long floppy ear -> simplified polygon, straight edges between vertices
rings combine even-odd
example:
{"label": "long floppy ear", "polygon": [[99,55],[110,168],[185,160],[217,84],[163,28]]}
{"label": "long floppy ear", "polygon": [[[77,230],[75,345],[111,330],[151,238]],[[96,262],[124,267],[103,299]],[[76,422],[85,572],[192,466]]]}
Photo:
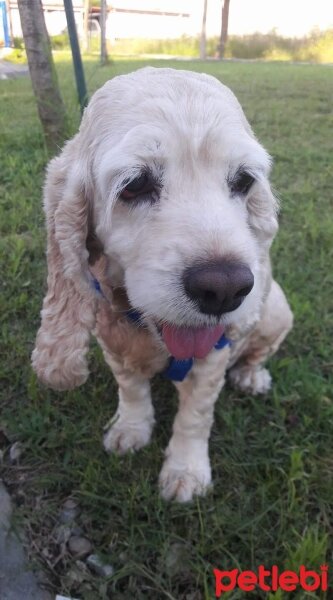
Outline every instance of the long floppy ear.
{"label": "long floppy ear", "polygon": [[41,313],[41,325],[37,335],[36,345],[32,355],[32,365],[40,380],[51,387],[58,390],[71,389],[85,382],[88,372],[86,356],[89,344],[90,333],[94,326],[97,303],[97,297],[89,281],[88,254],[86,244],[89,228],[89,212],[88,173],[87,166],[79,156],[78,144],[79,140],[77,136],[68,143],[60,156],[52,160],[48,168],[44,194],[44,207],[48,234],[47,259],[48,267],[47,292]]}
{"label": "long floppy ear", "polygon": [[273,194],[267,176],[262,176],[261,180],[255,185],[248,201],[249,220],[249,224],[258,239],[260,240],[264,247],[269,248],[277,232],[278,228],[277,213],[278,215],[278,202]]}

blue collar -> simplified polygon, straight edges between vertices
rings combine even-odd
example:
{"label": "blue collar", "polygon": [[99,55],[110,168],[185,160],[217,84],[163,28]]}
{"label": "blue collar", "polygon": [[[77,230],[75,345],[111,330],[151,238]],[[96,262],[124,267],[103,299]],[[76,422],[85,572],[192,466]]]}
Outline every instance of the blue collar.
{"label": "blue collar", "polygon": [[[169,364],[161,374],[165,378],[177,382],[182,382],[186,377],[192,368],[194,362],[193,358],[182,360],[177,360],[175,357],[171,356],[169,360]],[[140,312],[135,309],[130,309],[125,313],[128,319],[134,323],[139,323],[142,316]],[[214,346],[215,350],[220,350],[232,343],[224,336],[224,333]],[[93,278],[93,285],[96,291],[104,297],[99,281],[95,278]]]}
{"label": "blue collar", "polygon": [[[169,361],[169,363],[165,370],[161,374],[166,378],[178,382],[182,382],[192,368],[194,362],[193,358],[182,360],[178,360],[172,356]],[[230,341],[226,337],[224,333],[214,346],[215,350],[220,350],[229,345],[230,345]]]}

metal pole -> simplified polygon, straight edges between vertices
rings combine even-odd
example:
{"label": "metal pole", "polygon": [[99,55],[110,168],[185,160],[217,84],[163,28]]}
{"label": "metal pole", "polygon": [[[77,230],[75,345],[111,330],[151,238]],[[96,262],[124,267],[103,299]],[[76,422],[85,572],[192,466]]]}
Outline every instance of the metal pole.
{"label": "metal pole", "polygon": [[7,15],[9,23],[10,38],[11,46],[12,47],[14,47],[14,36],[13,32],[12,15],[10,5],[10,0],[6,0]]}
{"label": "metal pole", "polygon": [[107,6],[107,0],[101,0],[100,8],[101,10],[100,16],[101,38],[101,64],[104,65],[107,63],[107,57],[106,34],[106,28]]}
{"label": "metal pole", "polygon": [[64,0],[64,4],[68,29],[71,47],[78,95],[82,113],[88,101],[87,91],[84,74],[78,39],[73,7],[72,0]]}
{"label": "metal pole", "polygon": [[5,0],[1,1],[0,2],[0,7],[2,15],[2,19],[4,36],[4,46],[6,47],[10,47],[11,43],[10,42],[10,38],[8,25],[7,12],[7,8]]}

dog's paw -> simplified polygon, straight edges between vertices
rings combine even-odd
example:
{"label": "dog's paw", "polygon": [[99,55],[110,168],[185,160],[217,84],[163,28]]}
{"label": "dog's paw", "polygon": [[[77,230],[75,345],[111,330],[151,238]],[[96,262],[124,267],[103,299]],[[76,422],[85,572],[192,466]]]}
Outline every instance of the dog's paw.
{"label": "dog's paw", "polygon": [[257,394],[264,394],[268,392],[271,387],[272,379],[270,373],[266,368],[256,366],[244,365],[231,369],[228,375],[231,384],[242,391],[256,395]]}
{"label": "dog's paw", "polygon": [[116,422],[107,429],[103,439],[103,443],[104,447],[107,452],[113,452],[121,455],[129,451],[135,451],[147,445],[150,441],[154,420],[150,419],[134,422],[128,422],[128,420],[120,418]]}
{"label": "dog's paw", "polygon": [[211,472],[209,460],[201,462],[200,464],[182,467],[173,461],[171,457],[166,459],[161,471],[159,478],[159,484],[161,496],[166,500],[170,500],[174,499],[182,503],[191,501],[194,496],[204,496],[211,485]]}

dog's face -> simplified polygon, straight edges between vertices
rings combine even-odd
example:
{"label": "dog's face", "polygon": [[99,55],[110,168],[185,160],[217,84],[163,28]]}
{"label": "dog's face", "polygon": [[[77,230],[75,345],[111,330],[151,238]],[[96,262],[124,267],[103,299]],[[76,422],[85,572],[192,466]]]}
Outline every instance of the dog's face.
{"label": "dog's face", "polygon": [[[170,350],[181,358],[186,358],[188,341],[182,328],[196,328],[209,333],[208,348],[221,333],[221,325],[251,326],[258,317],[264,291],[262,261],[276,227],[274,203],[267,181],[269,166],[268,155],[255,139],[236,99],[229,90],[210,77],[165,69],[147,69],[106,84],[91,102],[87,116],[94,128],[95,142],[92,168],[97,189],[94,204],[95,230],[110,261],[110,277],[114,286],[125,286],[131,305],[141,311],[148,323],[160,329]],[[195,344],[198,356],[206,349]],[[258,228],[258,217],[267,222]]]}
{"label": "dog's face", "polygon": [[268,155],[255,138],[238,102],[230,90],[210,76],[183,71],[147,68],[109,81],[93,97],[84,115],[79,133],[68,143],[60,156],[51,162],[45,189],[45,205],[48,227],[49,292],[43,304],[42,323],[33,357],[34,366],[40,377],[56,387],[70,387],[83,381],[87,374],[85,358],[90,332],[93,326],[95,306],[91,288],[86,241],[88,233],[93,229],[108,258],[110,283],[114,287],[125,287],[131,306],[140,311],[152,333],[162,338],[171,353],[178,358],[206,356],[224,330],[232,338],[250,328],[258,318],[266,291],[269,274],[269,247],[277,229],[276,204],[268,183],[270,161]]}

